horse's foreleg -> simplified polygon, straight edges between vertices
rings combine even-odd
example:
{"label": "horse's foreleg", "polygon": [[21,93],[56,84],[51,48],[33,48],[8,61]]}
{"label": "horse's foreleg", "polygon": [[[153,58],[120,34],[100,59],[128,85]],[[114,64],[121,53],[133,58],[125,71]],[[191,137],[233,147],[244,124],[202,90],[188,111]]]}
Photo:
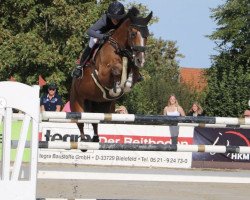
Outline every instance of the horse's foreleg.
{"label": "horse's foreleg", "polygon": [[132,68],[133,76],[133,83],[137,83],[138,81],[139,75],[140,77],[139,68],[138,67],[134,67]]}
{"label": "horse's foreleg", "polygon": [[120,83],[121,85],[121,71],[118,66],[119,65],[114,65],[111,71],[111,75],[113,79],[113,88],[109,90],[109,95],[113,97],[116,97],[120,95],[122,91],[121,87]]}

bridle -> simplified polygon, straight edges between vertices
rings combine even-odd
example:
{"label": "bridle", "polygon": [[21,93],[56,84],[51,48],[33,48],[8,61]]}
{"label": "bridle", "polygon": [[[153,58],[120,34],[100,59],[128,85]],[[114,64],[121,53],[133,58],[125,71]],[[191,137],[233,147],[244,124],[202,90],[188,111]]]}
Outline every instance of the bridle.
{"label": "bridle", "polygon": [[[142,34],[140,35],[144,38],[145,38],[149,35],[143,34],[143,30],[147,30],[147,26],[139,25],[135,24],[131,24],[129,27],[129,31],[128,42],[130,47],[132,51],[137,52],[135,53],[145,52],[147,48],[145,47],[147,46],[141,46],[135,45],[133,41],[135,38],[137,34],[137,32],[138,31]],[[135,29],[137,30],[136,32],[132,30]]]}
{"label": "bridle", "polygon": [[[131,24],[128,29],[128,45],[127,47],[121,46],[117,40],[116,40],[111,36],[110,36],[108,41],[115,49],[117,54],[121,55],[119,56],[124,56],[128,58],[130,62],[135,62],[135,59],[134,59],[137,53],[145,52],[147,48],[148,47],[144,46],[135,45],[133,40],[134,40],[137,34],[137,33],[138,30],[141,34],[143,38],[147,38],[149,34],[148,35],[148,30],[147,26],[135,24]],[[133,29],[136,29],[137,31],[133,31]]]}

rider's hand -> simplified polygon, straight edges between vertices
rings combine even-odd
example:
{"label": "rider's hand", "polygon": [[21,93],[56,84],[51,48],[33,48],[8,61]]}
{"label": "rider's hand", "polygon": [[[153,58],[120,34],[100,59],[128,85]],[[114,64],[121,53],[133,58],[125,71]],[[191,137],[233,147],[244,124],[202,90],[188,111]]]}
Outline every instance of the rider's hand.
{"label": "rider's hand", "polygon": [[108,40],[110,36],[108,34],[104,34],[103,36],[103,40],[106,41]]}

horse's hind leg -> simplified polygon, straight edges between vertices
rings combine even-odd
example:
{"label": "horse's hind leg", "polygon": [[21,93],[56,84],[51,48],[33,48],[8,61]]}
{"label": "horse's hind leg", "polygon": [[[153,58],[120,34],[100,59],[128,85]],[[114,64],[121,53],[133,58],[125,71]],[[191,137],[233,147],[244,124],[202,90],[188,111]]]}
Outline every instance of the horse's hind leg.
{"label": "horse's hind leg", "polygon": [[92,123],[92,124],[94,131],[94,135],[92,141],[95,142],[99,142],[100,140],[99,141],[98,128],[98,124],[96,123]]}
{"label": "horse's hind leg", "polygon": [[[75,96],[71,95],[70,102],[71,111],[74,112],[84,112],[83,101],[81,102],[79,102],[78,98],[77,100]],[[84,124],[82,123],[77,123],[77,125],[81,135],[81,140],[85,140],[84,133]]]}
{"label": "horse's hind leg", "polygon": [[[98,102],[92,102],[92,107],[91,111],[93,112],[102,113],[114,113],[115,109],[115,102],[102,102],[96,103]],[[92,124],[94,131],[94,135],[92,141],[94,142],[98,142],[100,141],[98,131],[98,124],[96,123],[92,123]]]}

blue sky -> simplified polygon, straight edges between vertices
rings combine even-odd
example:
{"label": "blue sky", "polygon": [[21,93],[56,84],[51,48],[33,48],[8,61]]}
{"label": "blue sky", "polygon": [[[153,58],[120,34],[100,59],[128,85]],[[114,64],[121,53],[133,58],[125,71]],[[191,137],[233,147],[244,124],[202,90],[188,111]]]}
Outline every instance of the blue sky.
{"label": "blue sky", "polygon": [[165,40],[170,40],[177,41],[177,45],[179,49],[179,53],[181,53],[186,57],[179,60],[180,66],[182,67],[203,68],[207,68],[211,66],[210,56],[217,53],[214,49],[215,45],[214,42],[204,36],[209,35],[218,28],[216,24],[210,17],[211,13],[209,8],[215,8],[219,5],[224,4],[226,0],[125,0],[125,4],[131,2],[142,3],[143,5],[147,5],[148,8],[153,11],[154,15],[159,18],[159,22],[149,27],[150,31],[154,33],[154,36],[158,38],[160,37]]}

